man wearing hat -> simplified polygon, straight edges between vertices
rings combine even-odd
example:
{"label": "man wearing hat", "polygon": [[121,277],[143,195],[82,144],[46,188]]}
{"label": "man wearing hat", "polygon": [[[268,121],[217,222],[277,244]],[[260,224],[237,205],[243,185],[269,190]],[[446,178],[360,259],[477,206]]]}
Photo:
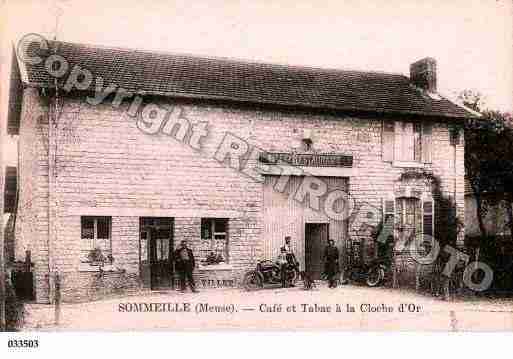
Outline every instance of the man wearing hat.
{"label": "man wearing hat", "polygon": [[325,248],[324,254],[325,266],[325,272],[328,278],[329,288],[336,288],[337,284],[336,277],[339,271],[339,252],[337,248],[334,244],[334,240],[328,240],[328,244]]}
{"label": "man wearing hat", "polygon": [[[289,266],[289,268],[293,268],[297,270],[299,270],[299,265],[293,252],[292,249],[290,242],[291,242],[291,237],[289,236],[285,236],[285,244],[282,248],[286,249],[285,250],[287,262]],[[288,285],[292,287],[295,286],[291,283]]]}
{"label": "man wearing hat", "polygon": [[288,265],[286,249],[285,247],[281,247],[280,249],[280,253],[277,258],[276,262],[280,268],[281,279],[282,285],[283,288],[287,287],[286,273],[287,271]]}
{"label": "man wearing hat", "polygon": [[184,292],[186,289],[186,279],[188,282],[192,292],[197,292],[194,281],[193,276],[193,272],[195,265],[195,261],[194,256],[192,250],[187,247],[187,243],[184,239],[180,243],[180,247],[176,250],[174,254],[176,269],[179,272],[180,278],[181,291]]}

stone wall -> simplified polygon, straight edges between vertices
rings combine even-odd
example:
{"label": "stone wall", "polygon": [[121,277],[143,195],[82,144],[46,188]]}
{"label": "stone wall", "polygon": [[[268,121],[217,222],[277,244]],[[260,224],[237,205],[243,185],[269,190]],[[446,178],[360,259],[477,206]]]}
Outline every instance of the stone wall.
{"label": "stone wall", "polygon": [[34,271],[36,298],[37,302],[48,302],[48,275],[49,271],[48,254],[48,158],[47,134],[48,114],[48,101],[34,88],[26,88],[23,95],[21,120],[19,138],[18,184],[19,188],[19,194],[15,233],[15,252],[16,260],[25,260],[25,251],[30,250],[32,254],[32,260],[35,264]]}
{"label": "stone wall", "polygon": [[[394,193],[394,185],[405,169],[383,161],[381,140],[382,120],[377,117],[359,117],[291,111],[271,110],[168,99],[155,99],[159,105],[174,111],[171,116],[181,119],[183,126],[196,126],[207,123],[208,135],[202,141],[201,151],[191,148],[191,130],[187,131],[182,142],[181,132],[176,129],[169,135],[159,133],[150,135],[137,128],[136,120],[127,113],[127,105],[113,107],[110,102],[92,107],[81,98],[71,96],[65,99],[61,114],[56,167],[57,223],[58,229],[53,256],[57,270],[62,274],[66,292],[83,281],[70,279],[80,277],[80,215],[99,215],[112,216],[112,249],[117,265],[125,270],[127,275],[136,276],[139,269],[139,242],[138,217],[163,216],[175,218],[175,245],[183,238],[189,239],[194,247],[199,239],[201,217],[230,217],[230,263],[232,271],[221,275],[240,279],[243,272],[253,267],[263,253],[262,222],[263,189],[260,177],[252,178],[215,159],[216,152],[226,135],[238,137],[263,150],[277,152],[303,151],[303,130],[312,132],[313,152],[329,152],[353,155],[354,171],[349,180],[349,190],[356,203],[367,203],[381,212],[384,195]],[[463,181],[463,141],[455,148],[450,146],[448,124],[436,122],[433,127],[432,163],[423,165],[425,171],[431,172],[441,180],[441,191],[449,196],[456,193],[457,215],[464,220]],[[45,200],[45,157],[28,147],[28,139],[39,144],[31,115],[24,113],[21,132],[26,136],[21,151],[25,156],[23,172],[38,172],[33,180],[21,178],[25,202],[32,195]],[[40,229],[36,236],[29,235],[26,222],[20,229],[23,238],[38,238],[38,255],[33,257],[40,274],[47,263],[44,230],[46,212],[42,208],[37,222]],[[348,230],[349,239],[360,240],[359,228],[364,221],[375,226],[380,218],[357,215]],[[46,296],[43,283],[36,285],[40,302]],[[24,216],[35,217],[34,211],[26,210]],[[44,282],[39,274],[36,281]],[[198,271],[198,276],[207,274]]]}

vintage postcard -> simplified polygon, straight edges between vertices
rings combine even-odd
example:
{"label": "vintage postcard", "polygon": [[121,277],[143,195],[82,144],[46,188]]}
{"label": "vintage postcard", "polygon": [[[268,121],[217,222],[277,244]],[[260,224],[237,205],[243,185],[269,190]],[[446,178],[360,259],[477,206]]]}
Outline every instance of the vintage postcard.
{"label": "vintage postcard", "polygon": [[[244,2],[234,1],[5,1],[1,2],[1,144],[0,323],[3,330],[20,332],[117,331],[289,331],[293,330],[462,332],[513,331],[513,21],[511,1],[303,1]],[[37,340],[9,340],[9,348],[38,346]]]}

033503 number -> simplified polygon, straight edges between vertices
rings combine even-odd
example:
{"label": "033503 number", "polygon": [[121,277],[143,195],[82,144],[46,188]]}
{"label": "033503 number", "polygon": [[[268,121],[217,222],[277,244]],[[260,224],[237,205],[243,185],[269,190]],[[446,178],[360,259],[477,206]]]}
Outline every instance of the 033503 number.
{"label": "033503 number", "polygon": [[36,348],[40,345],[38,339],[31,340],[27,339],[9,339],[7,345],[8,343],[8,348]]}

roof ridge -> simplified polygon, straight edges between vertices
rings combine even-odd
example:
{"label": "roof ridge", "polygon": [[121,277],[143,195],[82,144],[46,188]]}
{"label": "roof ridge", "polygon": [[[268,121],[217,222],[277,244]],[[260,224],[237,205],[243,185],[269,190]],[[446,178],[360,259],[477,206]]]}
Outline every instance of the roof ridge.
{"label": "roof ridge", "polygon": [[336,72],[344,73],[365,74],[387,75],[401,77],[409,80],[409,77],[402,73],[396,72],[358,69],[346,67],[347,68],[323,67],[319,66],[291,64],[272,62],[261,60],[247,59],[235,57],[216,56],[190,53],[155,50],[139,48],[133,48],[104,45],[85,43],[81,43],[56,40],[50,40],[49,44],[56,43],[66,44],[72,46],[82,46],[94,49],[115,50],[129,52],[137,52],[157,55],[180,56],[198,59],[213,60],[252,65],[260,65],[276,67],[280,67],[288,69],[317,71]]}

